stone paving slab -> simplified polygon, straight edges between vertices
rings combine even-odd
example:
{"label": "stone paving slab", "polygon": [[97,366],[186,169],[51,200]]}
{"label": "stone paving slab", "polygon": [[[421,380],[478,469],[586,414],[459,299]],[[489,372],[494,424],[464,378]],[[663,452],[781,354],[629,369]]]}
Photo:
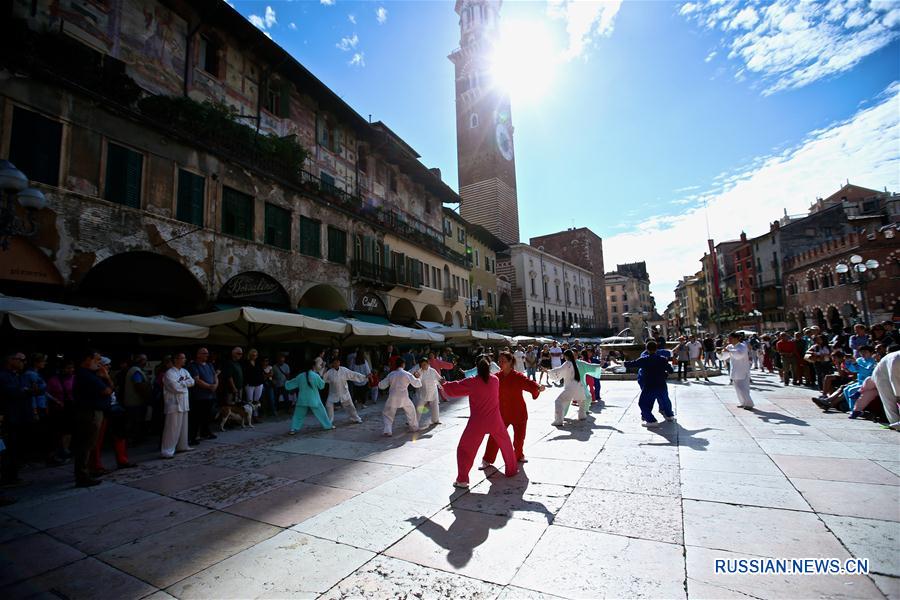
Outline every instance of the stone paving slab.
{"label": "stone paving slab", "polygon": [[[159,460],[153,443],[131,451],[141,468],[113,472],[102,486],[87,490],[72,488],[71,467],[23,469],[31,485],[8,492],[21,498],[18,504],[0,508],[0,551],[14,580],[0,588],[1,597],[207,598],[294,597],[362,598],[401,597],[527,598],[680,597],[746,598],[873,597],[897,595],[900,455],[900,435],[842,414],[824,414],[810,402],[807,388],[782,387],[773,376],[753,374],[756,411],[741,411],[727,379],[669,386],[679,421],[650,431],[641,427],[634,382],[604,382],[604,404],[593,406],[588,420],[552,427],[554,387],[529,404],[530,417],[521,474],[507,480],[497,469],[476,470],[485,442],[470,473],[471,490],[455,490],[456,446],[469,412],[464,399],[442,404],[442,424],[412,435],[398,425],[394,438],[380,437],[380,405],[363,409],[361,425],[343,425],[330,433],[311,427],[291,438],[287,419],[267,420],[253,429],[229,431],[171,460]],[[718,576],[709,570],[715,557],[849,557],[869,558],[873,576]]]}
{"label": "stone paving slab", "polygon": [[178,598],[240,599],[255,598],[312,598],[324,592],[374,557],[374,553],[331,541],[312,537],[289,529],[282,532],[167,588],[167,592]]}

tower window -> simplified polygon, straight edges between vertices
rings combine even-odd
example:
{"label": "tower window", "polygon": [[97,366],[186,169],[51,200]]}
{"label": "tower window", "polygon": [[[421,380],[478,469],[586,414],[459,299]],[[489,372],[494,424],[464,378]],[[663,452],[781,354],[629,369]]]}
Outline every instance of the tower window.
{"label": "tower window", "polygon": [[470,117],[470,128],[477,128],[479,125],[479,121],[477,113],[472,113]]}

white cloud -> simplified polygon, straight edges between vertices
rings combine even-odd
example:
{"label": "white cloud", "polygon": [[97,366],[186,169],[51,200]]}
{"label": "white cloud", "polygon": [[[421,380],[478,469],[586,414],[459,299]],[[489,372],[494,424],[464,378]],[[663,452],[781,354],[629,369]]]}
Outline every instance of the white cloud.
{"label": "white cloud", "polygon": [[384,24],[386,21],[388,16],[388,12],[386,8],[382,7],[378,7],[376,11],[376,18],[379,24]]}
{"label": "white cloud", "polygon": [[707,227],[703,202],[707,202],[710,232],[716,242],[739,237],[742,229],[751,237],[768,231],[769,223],[781,217],[785,209],[791,214],[804,214],[816,197],[824,197],[838,190],[847,177],[851,183],[878,189],[900,190],[900,151],[896,142],[900,137],[900,122],[897,117],[897,106],[900,101],[900,82],[895,82],[869,107],[859,111],[849,119],[812,132],[798,146],[767,156],[758,157],[747,167],[716,176],[706,192],[686,196],[691,199],[687,211],[673,216],[651,216],[629,230],[604,239],[604,253],[610,265],[645,259],[651,276],[653,292],[659,306],[665,306],[673,297],[673,290],[679,278],[700,270],[699,260],[706,249]]}
{"label": "white cloud", "polygon": [[767,95],[789,89],[799,88],[824,78],[847,71],[867,56],[881,49],[900,37],[900,10],[893,3],[872,1],[865,4],[859,0],[776,0],[762,7],[746,6],[739,10],[737,3],[684,3],[678,12],[705,29],[727,31],[730,57],[743,65],[735,72],[745,76],[749,72],[760,76],[764,85],[763,94]]}
{"label": "white cloud", "polygon": [[613,31],[614,21],[621,6],[621,0],[548,0],[547,14],[552,18],[565,21],[568,38],[568,46],[563,58],[572,59],[581,56],[585,50],[596,38],[610,35]]}
{"label": "white cloud", "polygon": [[347,16],[348,20],[350,23],[355,25],[357,22],[356,16],[353,14],[348,14]]}
{"label": "white cloud", "polygon": [[292,30],[297,30],[297,26],[295,22],[290,22],[288,27]]}
{"label": "white cloud", "polygon": [[348,65],[352,66],[361,67],[365,67],[365,63],[364,52],[360,51],[353,54],[353,55],[350,61],[348,61]]}
{"label": "white cloud", "polygon": [[704,60],[704,62],[709,62],[714,59],[717,54],[717,52],[715,51],[711,51]]}
{"label": "white cloud", "polygon": [[340,42],[336,44],[336,47],[343,51],[349,51],[357,47],[359,40],[357,34],[354,33],[352,36],[346,36],[341,38]]}
{"label": "white cloud", "polygon": [[276,14],[274,9],[270,6],[266,6],[265,11],[263,16],[252,14],[247,17],[252,24],[265,32],[268,29],[277,24]]}
{"label": "white cloud", "polygon": [[332,6],[335,4],[335,0],[320,0],[320,4],[326,6]]}

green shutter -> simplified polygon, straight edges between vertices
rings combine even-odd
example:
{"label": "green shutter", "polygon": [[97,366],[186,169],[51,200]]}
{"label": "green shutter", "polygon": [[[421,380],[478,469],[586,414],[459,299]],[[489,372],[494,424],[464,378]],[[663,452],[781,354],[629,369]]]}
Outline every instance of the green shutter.
{"label": "green shutter", "polygon": [[204,196],[205,178],[183,170],[179,170],[176,215],[179,220],[201,227],[204,225]]}
{"label": "green shutter", "polygon": [[390,246],[385,243],[384,246],[383,258],[384,268],[391,268],[392,264],[392,254],[390,250]]}
{"label": "green shutter", "polygon": [[253,241],[254,207],[254,201],[253,197],[223,185],[222,220],[222,230],[224,234],[232,235]]}
{"label": "green shutter", "polygon": [[113,143],[109,143],[107,147],[107,166],[105,197],[108,200],[135,208],[141,208],[141,187],[143,155]]}
{"label": "green shutter", "polygon": [[15,106],[13,110],[13,118],[9,152],[9,160],[32,181],[36,181],[54,186],[58,185],[58,180],[61,148],[62,126],[60,122],[48,119],[37,113]]}
{"label": "green shutter", "polygon": [[363,252],[362,260],[367,263],[372,263],[374,260],[374,241],[372,237],[368,236],[363,236],[362,245],[362,254]]}
{"label": "green shutter", "polygon": [[266,243],[273,246],[288,250],[290,249],[290,211],[280,207],[270,204],[266,204],[265,208],[266,228]]}

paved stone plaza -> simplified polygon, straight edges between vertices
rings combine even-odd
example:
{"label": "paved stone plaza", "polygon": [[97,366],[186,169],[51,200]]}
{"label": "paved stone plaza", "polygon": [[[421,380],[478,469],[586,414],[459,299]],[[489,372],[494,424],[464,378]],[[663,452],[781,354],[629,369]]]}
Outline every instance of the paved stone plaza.
{"label": "paved stone plaza", "polygon": [[[755,412],[739,410],[727,379],[669,386],[679,419],[651,432],[641,428],[634,382],[605,382],[603,403],[585,423],[551,427],[554,387],[529,403],[528,462],[515,479],[473,470],[471,491],[454,490],[455,447],[468,413],[465,400],[442,405],[443,424],[421,433],[381,438],[380,406],[363,412],[363,425],[346,425],[339,410],[337,431],[322,432],[314,425],[296,437],[286,436],[287,422],[266,422],[251,430],[229,431],[170,461],[158,460],[150,448],[134,456],[141,468],[110,474],[103,485],[90,489],[73,489],[70,467],[24,471],[32,485],[14,490],[20,502],[0,510],[0,594],[4,598],[275,598],[298,597],[353,598],[599,598],[603,597],[702,598],[900,598],[900,434],[838,414],[824,414],[810,402],[808,389],[783,388],[772,375],[754,376]],[[868,558],[871,575],[715,575],[714,560],[748,557],[801,558]]]}

